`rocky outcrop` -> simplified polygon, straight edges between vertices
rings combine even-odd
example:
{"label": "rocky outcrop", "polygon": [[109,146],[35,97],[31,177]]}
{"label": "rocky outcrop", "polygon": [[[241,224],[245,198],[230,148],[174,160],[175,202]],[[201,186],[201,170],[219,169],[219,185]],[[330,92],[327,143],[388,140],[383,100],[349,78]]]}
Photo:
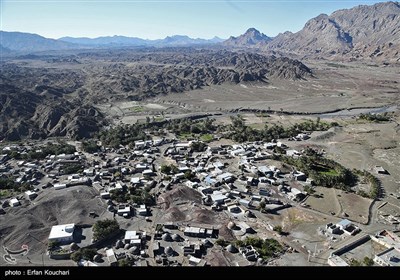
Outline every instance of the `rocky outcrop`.
{"label": "rocky outcrop", "polygon": [[245,33],[237,37],[232,36],[228,39],[221,43],[225,46],[239,47],[243,47],[256,46],[271,41],[272,39],[254,28],[249,28]]}
{"label": "rocky outcrop", "polygon": [[398,2],[386,2],[369,6],[365,5],[361,5],[350,9],[345,9],[336,11],[330,15],[322,14],[317,17],[310,20],[306,23],[303,29],[296,33],[286,32],[277,36],[270,42],[266,44],[265,49],[286,54],[293,54],[302,57],[317,57],[337,59],[377,59],[391,61],[400,61],[400,6]]}

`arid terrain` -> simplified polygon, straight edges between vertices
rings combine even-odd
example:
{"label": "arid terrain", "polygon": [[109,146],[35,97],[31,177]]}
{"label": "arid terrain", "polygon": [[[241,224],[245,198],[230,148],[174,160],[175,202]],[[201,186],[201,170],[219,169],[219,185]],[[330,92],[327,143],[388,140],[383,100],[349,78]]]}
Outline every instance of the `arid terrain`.
{"label": "arid terrain", "polygon": [[0,48],[0,266],[74,266],[305,266],[347,266],[396,265],[390,254],[399,259],[400,189],[400,119],[399,2],[387,2],[324,14],[312,19],[297,33],[286,32],[272,38],[251,27],[242,35],[222,41],[218,38],[207,40],[178,36],[157,40],[123,37],[79,38],[65,37],[55,40],[32,34],[0,31],[7,41]]}

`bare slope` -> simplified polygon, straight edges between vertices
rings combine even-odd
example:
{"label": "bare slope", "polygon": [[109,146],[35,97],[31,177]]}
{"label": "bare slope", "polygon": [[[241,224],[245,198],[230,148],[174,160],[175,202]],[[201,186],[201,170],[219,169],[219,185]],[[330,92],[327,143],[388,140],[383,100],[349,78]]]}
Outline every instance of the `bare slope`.
{"label": "bare slope", "polygon": [[260,44],[268,42],[272,40],[272,39],[254,28],[249,28],[245,33],[237,37],[235,37],[231,36],[229,39],[225,40],[222,44],[226,46],[234,46],[238,47],[260,45]]}
{"label": "bare slope", "polygon": [[363,5],[358,6],[351,9],[345,9],[336,11],[330,15],[322,14],[317,17],[310,20],[306,23],[303,29],[296,33],[287,32],[279,35],[265,47],[270,50],[310,57],[327,57],[340,58],[343,56],[350,59],[365,58],[372,58],[385,59],[395,61],[400,61],[400,6],[398,2],[385,2],[369,6]]}
{"label": "bare slope", "polygon": [[118,100],[140,100],[162,94],[179,93],[196,89],[201,89],[211,85],[234,84],[250,82],[267,83],[270,78],[296,80],[311,77],[311,70],[299,61],[286,58],[234,52],[190,49],[168,49],[123,50],[101,51],[95,50],[72,55],[34,55],[19,57],[2,63],[0,70],[0,85],[2,89],[0,93],[0,139],[17,140],[25,137],[36,138],[51,136],[87,137],[94,133],[103,125],[104,117],[92,105],[110,103]]}

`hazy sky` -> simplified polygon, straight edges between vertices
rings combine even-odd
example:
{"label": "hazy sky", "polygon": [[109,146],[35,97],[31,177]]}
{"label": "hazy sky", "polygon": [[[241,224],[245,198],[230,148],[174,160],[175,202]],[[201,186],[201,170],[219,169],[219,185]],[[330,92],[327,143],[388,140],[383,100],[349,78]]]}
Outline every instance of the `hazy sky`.
{"label": "hazy sky", "polygon": [[324,0],[302,1],[276,1],[250,0],[235,1],[223,0],[219,1],[193,0],[171,1],[165,0],[153,1],[115,0],[117,1],[87,0],[82,1],[76,0],[0,0],[1,15],[0,30],[35,33],[51,38],[58,38],[63,36],[84,37],[93,37],[115,35],[121,35],[151,39],[163,38],[169,35],[187,35],[191,37],[209,38],[216,36],[227,39],[230,35],[238,36],[250,27],[254,27],[269,36],[275,36],[279,33],[287,30],[295,32],[301,29],[307,20],[322,13],[329,14],[338,9],[347,8],[362,4],[372,4],[383,1],[358,1],[348,0],[336,1]]}

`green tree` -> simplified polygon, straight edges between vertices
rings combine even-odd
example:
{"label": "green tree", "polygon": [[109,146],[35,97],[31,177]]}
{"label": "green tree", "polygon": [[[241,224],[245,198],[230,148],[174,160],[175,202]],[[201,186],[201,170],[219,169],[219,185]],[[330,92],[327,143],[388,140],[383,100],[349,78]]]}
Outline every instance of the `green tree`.
{"label": "green tree", "polygon": [[196,176],[193,174],[191,170],[187,170],[184,174],[184,178],[188,180],[192,179],[192,178]]}
{"label": "green tree", "polygon": [[271,238],[272,239],[266,239],[264,240],[260,238],[256,237],[245,237],[247,238],[243,241],[245,246],[250,245],[252,245],[257,251],[264,260],[267,260],[284,252],[285,250],[283,246],[276,240]]}
{"label": "green tree", "polygon": [[191,143],[191,147],[194,152],[200,152],[204,151],[207,146],[206,144],[202,142],[196,141]]}
{"label": "green tree", "polygon": [[172,169],[170,165],[162,165],[160,171],[165,174],[170,174]]}
{"label": "green tree", "polygon": [[84,170],[83,169],[81,164],[69,163],[70,164],[65,164],[62,168],[64,174],[73,174],[80,173]]}
{"label": "green tree", "polygon": [[350,258],[349,265],[352,266],[362,266],[362,263],[359,261],[353,258],[351,260]]}
{"label": "green tree", "polygon": [[128,267],[133,265],[133,261],[130,260],[126,258],[122,259],[118,260],[118,261],[117,265],[121,267]]}
{"label": "green tree", "polygon": [[364,257],[363,262],[364,265],[367,266],[373,266],[374,264],[374,263],[373,259],[368,257]]}
{"label": "green tree", "polygon": [[95,240],[100,240],[106,238],[120,229],[118,222],[115,220],[107,219],[105,220],[101,220],[96,222],[93,226],[93,236]]}
{"label": "green tree", "polygon": [[223,239],[219,239],[217,240],[216,240],[215,244],[216,242],[216,244],[221,246],[224,247],[230,244],[229,243],[229,242]]}
{"label": "green tree", "polygon": [[100,148],[95,141],[91,140],[89,141],[83,141],[82,144],[82,148],[85,152],[92,153],[98,152]]}
{"label": "green tree", "polygon": [[70,255],[70,259],[74,261],[75,262],[76,262],[80,261],[83,257],[81,250],[79,250],[75,252]]}
{"label": "green tree", "polygon": [[70,259],[76,262],[80,261],[81,259],[88,260],[93,260],[93,259],[97,252],[96,249],[90,248],[82,248],[84,249],[79,249],[79,250],[71,254]]}
{"label": "green tree", "polygon": [[316,192],[315,191],[311,186],[306,185],[305,187],[304,185],[304,190],[307,194],[311,195]]}
{"label": "green tree", "polygon": [[48,250],[52,250],[56,248],[59,244],[57,241],[52,240],[48,242]]}

